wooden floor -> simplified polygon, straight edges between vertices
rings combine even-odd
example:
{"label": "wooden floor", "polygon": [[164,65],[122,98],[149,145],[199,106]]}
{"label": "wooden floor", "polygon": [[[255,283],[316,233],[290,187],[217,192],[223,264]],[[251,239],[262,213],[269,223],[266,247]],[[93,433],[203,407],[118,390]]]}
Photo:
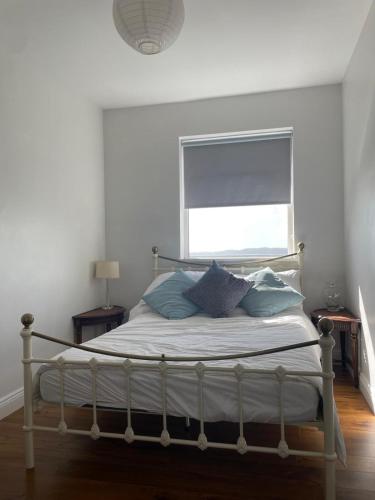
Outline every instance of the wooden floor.
{"label": "wooden floor", "polygon": [[[22,410],[0,421],[0,499],[67,500],[125,499],[138,500],[221,500],[258,499],[317,500],[323,498],[323,470],[320,460],[291,457],[285,460],[261,454],[249,454],[242,456],[235,452],[219,450],[201,450],[172,446],[166,449],[159,446],[140,443],[129,445],[119,440],[101,439],[96,441],[80,436],[61,437],[50,433],[35,433],[36,469],[25,473],[23,466]],[[375,419],[358,390],[352,387],[350,377],[339,373],[335,385],[336,399],[348,454],[348,462],[346,470],[339,464],[337,468],[337,498],[344,500],[375,500]],[[317,430],[288,428],[287,437],[289,444],[318,449],[322,442],[321,434]],[[278,440],[278,429],[253,424],[247,428],[248,442],[274,445]],[[119,430],[124,428],[124,415],[105,412],[101,414],[99,423],[102,430]],[[92,421],[89,410],[68,410],[68,423],[87,429]],[[234,426],[215,424],[208,427],[209,438],[235,437]],[[58,413],[55,408],[49,407],[41,410],[37,417],[40,424],[50,425],[57,421]],[[157,417],[140,416],[135,423],[138,433],[144,426],[157,428],[160,422]],[[182,418],[172,421],[173,434],[186,435]],[[189,434],[194,436],[197,430],[194,424]]]}

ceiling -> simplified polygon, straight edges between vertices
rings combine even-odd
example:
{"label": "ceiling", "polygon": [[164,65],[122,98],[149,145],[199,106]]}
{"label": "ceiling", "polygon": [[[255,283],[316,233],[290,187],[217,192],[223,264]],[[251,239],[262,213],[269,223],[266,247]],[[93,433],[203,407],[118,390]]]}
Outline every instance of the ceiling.
{"label": "ceiling", "polygon": [[0,0],[0,59],[6,57],[26,65],[30,65],[78,93],[86,96],[105,108],[121,107],[190,100],[228,95],[242,94],[333,83],[341,81],[373,0],[185,0],[185,23],[177,42],[165,52],[154,56],[143,56],[126,45],[116,32],[112,20],[112,0]]}

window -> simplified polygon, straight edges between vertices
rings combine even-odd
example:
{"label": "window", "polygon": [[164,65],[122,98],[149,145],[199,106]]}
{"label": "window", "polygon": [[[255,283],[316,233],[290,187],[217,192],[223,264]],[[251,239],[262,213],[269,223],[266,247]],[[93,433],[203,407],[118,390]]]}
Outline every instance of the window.
{"label": "window", "polygon": [[284,129],[258,132],[210,136],[180,137],[181,256],[188,258],[235,258],[275,256],[285,254],[293,249],[292,160],[292,129]]}

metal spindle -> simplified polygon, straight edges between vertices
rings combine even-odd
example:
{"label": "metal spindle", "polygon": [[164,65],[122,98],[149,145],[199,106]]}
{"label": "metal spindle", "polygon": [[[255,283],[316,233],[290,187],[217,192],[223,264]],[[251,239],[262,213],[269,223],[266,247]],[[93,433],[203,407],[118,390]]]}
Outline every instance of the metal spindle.
{"label": "metal spindle", "polygon": [[237,449],[240,454],[243,454],[247,452],[247,444],[246,440],[244,436],[243,415],[243,402],[242,381],[244,370],[242,365],[238,364],[234,369],[234,371],[237,381],[237,395],[238,399],[239,421],[239,437],[237,441]]}
{"label": "metal spindle", "polygon": [[126,442],[130,443],[134,441],[134,432],[132,428],[131,402],[131,384],[132,364],[131,360],[128,359],[123,362],[123,368],[125,373],[126,385],[126,397],[127,419],[127,424],[126,429],[124,434],[124,438]]}
{"label": "metal spindle", "polygon": [[67,425],[65,421],[65,407],[64,403],[65,387],[65,383],[64,370],[65,360],[61,355],[57,360],[57,364],[59,372],[60,397],[60,421],[58,427],[59,433],[63,435],[67,432]]}
{"label": "metal spindle", "polygon": [[99,427],[97,423],[97,383],[98,361],[94,358],[90,358],[89,365],[91,370],[92,378],[92,397],[93,419],[93,423],[91,429],[91,435],[92,439],[98,439],[100,436],[100,431]]}
{"label": "metal spindle", "polygon": [[284,383],[286,376],[286,370],[282,366],[278,366],[275,372],[277,379],[279,383],[279,409],[280,431],[280,440],[278,446],[278,453],[281,458],[285,458],[289,456],[289,450],[288,445],[285,439],[284,402],[284,396],[283,398],[284,388]]}
{"label": "metal spindle", "polygon": [[203,380],[205,369],[205,365],[200,362],[195,365],[195,367],[198,379],[198,406],[200,426],[200,432],[197,443],[199,448],[203,451],[208,447],[208,443],[207,438],[204,432],[204,395]]}
{"label": "metal spindle", "polygon": [[161,392],[162,414],[162,419],[163,427],[160,438],[160,443],[165,447],[169,445],[171,440],[167,427],[167,390],[166,386],[167,382],[167,376],[168,366],[166,362],[162,361],[159,365],[161,380]]}

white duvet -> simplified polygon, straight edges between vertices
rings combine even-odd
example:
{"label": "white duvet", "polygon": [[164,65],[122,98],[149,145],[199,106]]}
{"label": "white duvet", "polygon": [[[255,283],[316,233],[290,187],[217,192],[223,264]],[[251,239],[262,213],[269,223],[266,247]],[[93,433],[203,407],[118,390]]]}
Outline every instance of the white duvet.
{"label": "white duvet", "polygon": [[[269,318],[253,318],[238,309],[229,317],[214,319],[201,314],[182,320],[168,320],[153,312],[142,302],[133,309],[129,322],[85,344],[89,346],[113,351],[147,355],[204,356],[239,353],[303,342],[319,338],[318,334],[310,321],[300,308],[296,307]],[[273,375],[252,375],[243,379],[243,413],[245,422],[279,422],[279,396],[278,383]],[[238,421],[237,383],[233,375],[207,372],[204,378],[204,420],[209,421]],[[316,420],[318,413],[322,383],[319,377],[295,377],[285,382],[284,395],[285,422],[292,423]],[[271,369],[280,365],[289,370],[320,371],[320,349],[317,345],[248,359],[204,362],[210,366],[230,367],[240,363],[245,367]],[[169,372],[167,387],[167,410],[169,415],[198,418],[198,402],[197,377],[194,372]],[[132,408],[161,413],[160,376],[157,372],[145,372],[135,371],[132,377]],[[126,408],[126,382],[122,368],[102,367],[99,372],[97,390],[97,404],[107,407]],[[65,370],[65,403],[75,405],[92,404],[92,388],[90,370],[75,367]],[[39,396],[45,401],[57,403],[60,399],[59,374],[54,367],[43,365],[38,372],[39,378]],[[93,354],[72,348],[63,353],[65,360],[89,360]],[[123,359],[97,355],[97,359],[108,359],[122,363]],[[340,458],[345,459],[344,443],[340,440]],[[338,438],[340,433],[337,425]]]}

